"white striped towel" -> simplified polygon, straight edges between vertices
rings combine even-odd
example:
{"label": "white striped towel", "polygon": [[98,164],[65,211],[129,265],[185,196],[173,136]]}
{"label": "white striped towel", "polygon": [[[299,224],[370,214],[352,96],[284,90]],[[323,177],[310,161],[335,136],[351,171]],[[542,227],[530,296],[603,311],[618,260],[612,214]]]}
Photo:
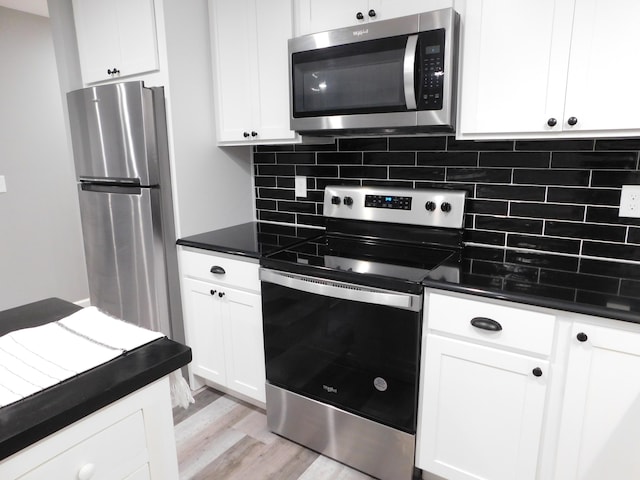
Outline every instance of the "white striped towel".
{"label": "white striped towel", "polygon": [[163,337],[162,333],[151,331],[112,317],[94,307],[87,307],[63,319],[40,326],[14,331],[0,337],[0,408],[109,361],[128,351]]}

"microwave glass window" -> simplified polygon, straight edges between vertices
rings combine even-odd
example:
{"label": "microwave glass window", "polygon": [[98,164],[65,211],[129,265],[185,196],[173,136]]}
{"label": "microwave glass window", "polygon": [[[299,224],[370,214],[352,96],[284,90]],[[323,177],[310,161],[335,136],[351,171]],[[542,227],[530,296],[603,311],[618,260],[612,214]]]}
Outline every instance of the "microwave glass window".
{"label": "microwave glass window", "polygon": [[298,53],[293,54],[294,116],[300,117],[317,115],[318,113],[329,114],[364,113],[379,111],[406,111],[404,92],[404,82],[403,71],[406,37],[391,38]]}

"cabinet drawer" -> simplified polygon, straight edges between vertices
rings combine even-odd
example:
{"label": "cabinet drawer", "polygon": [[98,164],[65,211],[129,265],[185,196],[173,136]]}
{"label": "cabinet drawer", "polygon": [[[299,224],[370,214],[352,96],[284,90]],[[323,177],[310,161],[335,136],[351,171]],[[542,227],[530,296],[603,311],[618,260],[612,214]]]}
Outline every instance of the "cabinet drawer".
{"label": "cabinet drawer", "polygon": [[[180,250],[179,254],[181,271],[182,275],[206,281],[210,281],[220,284],[226,284],[238,288],[246,290],[260,291],[260,283],[258,274],[259,268],[259,264],[218,255],[190,251],[188,250]],[[215,267],[219,267],[225,273],[211,273]]]}
{"label": "cabinet drawer", "polygon": [[148,456],[142,411],[139,410],[109,427],[79,443],[20,477],[19,480],[41,480],[59,478],[90,478],[94,480],[124,478],[136,472],[148,462]]}
{"label": "cabinet drawer", "polygon": [[[427,323],[429,329],[448,333],[493,344],[541,354],[550,355],[555,327],[555,316],[546,313],[536,312],[511,306],[493,304],[481,301],[447,296],[432,293],[428,296]],[[495,331],[487,330],[472,325],[471,321],[478,318],[488,319],[498,323],[502,329]]]}

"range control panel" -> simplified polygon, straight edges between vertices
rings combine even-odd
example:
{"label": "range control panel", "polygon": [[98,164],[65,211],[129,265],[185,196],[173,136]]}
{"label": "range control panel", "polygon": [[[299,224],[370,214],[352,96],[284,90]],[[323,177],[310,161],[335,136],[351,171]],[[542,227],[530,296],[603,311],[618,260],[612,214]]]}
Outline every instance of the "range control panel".
{"label": "range control panel", "polygon": [[326,186],[324,200],[324,215],[328,217],[396,223],[449,228],[462,228],[464,221],[466,191],[456,190],[428,189],[400,189],[381,187],[362,187]]}
{"label": "range control panel", "polygon": [[410,210],[411,208],[412,198],[406,196],[384,195],[365,195],[365,207]]}

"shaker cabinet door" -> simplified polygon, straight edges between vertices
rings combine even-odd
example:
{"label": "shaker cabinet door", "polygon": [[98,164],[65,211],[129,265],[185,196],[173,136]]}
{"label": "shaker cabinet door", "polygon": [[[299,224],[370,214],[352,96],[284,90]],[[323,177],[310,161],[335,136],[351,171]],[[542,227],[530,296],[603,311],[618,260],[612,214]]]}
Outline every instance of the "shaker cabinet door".
{"label": "shaker cabinet door", "polygon": [[640,421],[640,384],[637,380],[640,369],[640,332],[636,327],[633,331],[617,329],[596,325],[575,323],[572,330],[566,381],[565,393],[557,455],[556,479],[599,480],[603,479],[632,480],[640,478],[640,430],[638,426]]}
{"label": "shaker cabinet door", "polygon": [[[640,74],[640,62],[636,61],[640,44],[640,30],[637,25],[640,14],[640,2],[624,0],[580,0],[576,2],[574,17],[566,101],[564,112],[564,129],[591,132],[595,136],[600,131],[618,131],[620,135],[631,134],[637,135],[640,125],[640,90],[637,85]],[[568,122],[572,116],[577,122],[572,127]]]}
{"label": "shaker cabinet door", "polygon": [[89,84],[158,70],[157,40],[153,0],[73,0],[73,9],[83,83]]}
{"label": "shaker cabinet door", "polygon": [[567,65],[569,56],[570,32],[572,10],[565,0],[475,0],[467,3],[464,20],[461,78],[460,118],[459,131],[460,137],[482,133],[514,137],[527,132],[544,132],[559,128],[562,123]]}
{"label": "shaker cabinet door", "polygon": [[417,438],[416,465],[420,468],[450,480],[467,480],[488,479],[495,480],[535,480],[547,389],[548,361],[433,334],[428,334],[424,353]]}

